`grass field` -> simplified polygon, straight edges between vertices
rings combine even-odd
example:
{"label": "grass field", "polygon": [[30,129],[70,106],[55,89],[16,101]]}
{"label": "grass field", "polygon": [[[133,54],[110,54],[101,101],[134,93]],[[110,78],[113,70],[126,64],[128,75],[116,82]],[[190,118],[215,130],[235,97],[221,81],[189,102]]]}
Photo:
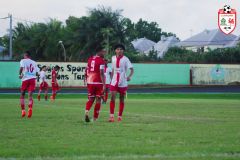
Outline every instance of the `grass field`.
{"label": "grass field", "polygon": [[128,95],[123,120],[121,123],[107,123],[108,118],[109,104],[103,106],[99,121],[86,124],[83,120],[84,110],[86,99],[84,95],[60,95],[56,102],[35,101],[32,119],[20,118],[20,111],[18,95],[0,95],[0,159],[24,159],[49,160],[53,159],[68,160],[82,159],[90,160],[94,159],[111,160],[122,160],[140,159],[157,160],[161,159],[172,160],[240,160],[240,94],[152,94],[142,95]]}

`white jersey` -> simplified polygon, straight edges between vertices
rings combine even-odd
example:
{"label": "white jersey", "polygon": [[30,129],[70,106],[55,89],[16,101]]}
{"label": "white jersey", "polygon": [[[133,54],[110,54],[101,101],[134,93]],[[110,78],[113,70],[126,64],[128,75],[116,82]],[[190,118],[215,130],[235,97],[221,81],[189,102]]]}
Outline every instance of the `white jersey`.
{"label": "white jersey", "polygon": [[40,83],[44,82],[46,79],[46,75],[45,71],[41,71],[40,74]]}
{"label": "white jersey", "polygon": [[111,67],[107,67],[105,73],[104,72],[105,76],[105,84],[110,84],[111,82],[111,74],[112,70]]}
{"label": "white jersey", "polygon": [[128,86],[127,79],[127,70],[131,68],[133,68],[133,67],[130,61],[126,56],[122,56],[121,58],[117,60],[116,56],[113,56],[112,59],[112,65],[113,73],[114,71],[113,77],[111,81],[111,85],[114,86],[122,87],[126,87]]}
{"label": "white jersey", "polygon": [[23,67],[23,76],[22,81],[24,81],[30,79],[36,78],[36,73],[39,72],[39,69],[35,61],[32,60],[27,58],[28,59],[22,59],[20,62],[20,67]]}

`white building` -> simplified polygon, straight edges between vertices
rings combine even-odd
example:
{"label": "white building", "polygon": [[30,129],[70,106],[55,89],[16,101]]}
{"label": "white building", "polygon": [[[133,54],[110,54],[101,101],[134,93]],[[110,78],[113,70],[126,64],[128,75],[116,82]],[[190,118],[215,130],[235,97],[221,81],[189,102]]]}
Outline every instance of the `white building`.
{"label": "white building", "polygon": [[223,48],[225,47],[234,41],[238,37],[235,35],[231,34],[227,35],[222,32],[218,29],[213,29],[215,30],[205,30],[202,32],[187,39],[178,43],[177,46],[186,48],[187,49],[197,52],[198,51],[205,52],[203,51],[208,51],[208,49],[212,49],[211,50],[219,48]]}
{"label": "white building", "polygon": [[161,36],[161,40],[155,44],[152,48],[144,52],[147,54],[151,51],[153,50],[157,52],[157,56],[158,58],[162,58],[168,50],[171,47],[175,46],[179,41],[175,36],[165,37],[166,36]]}
{"label": "white building", "polygon": [[133,45],[133,46],[138,52],[143,53],[153,47],[156,43],[148,39],[144,38],[139,38],[141,39],[137,39],[131,42]]}

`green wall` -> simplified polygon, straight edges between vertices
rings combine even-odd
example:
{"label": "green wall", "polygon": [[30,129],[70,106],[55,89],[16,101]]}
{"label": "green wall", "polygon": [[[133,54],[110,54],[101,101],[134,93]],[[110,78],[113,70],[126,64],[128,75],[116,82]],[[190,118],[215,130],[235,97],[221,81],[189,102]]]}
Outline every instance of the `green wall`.
{"label": "green wall", "polygon": [[133,77],[129,84],[139,84],[137,85],[144,84],[159,84],[178,85],[187,85],[191,82],[189,82],[190,78],[189,69],[190,71],[190,65],[188,64],[133,64],[134,66],[134,70],[135,72]]}
{"label": "green wall", "polygon": [[18,77],[19,73],[19,69],[20,63],[18,62],[0,62],[0,88],[16,88],[20,87],[21,83],[21,81]]}
{"label": "green wall", "polygon": [[[188,64],[133,64],[134,66],[134,75],[132,79],[129,84],[137,85],[150,84],[158,84],[177,85],[188,85],[189,83],[189,75],[190,65]],[[20,87],[21,83],[21,81],[18,77],[19,67],[19,62],[0,62],[0,88],[16,88]],[[80,82],[79,85],[81,84]]]}

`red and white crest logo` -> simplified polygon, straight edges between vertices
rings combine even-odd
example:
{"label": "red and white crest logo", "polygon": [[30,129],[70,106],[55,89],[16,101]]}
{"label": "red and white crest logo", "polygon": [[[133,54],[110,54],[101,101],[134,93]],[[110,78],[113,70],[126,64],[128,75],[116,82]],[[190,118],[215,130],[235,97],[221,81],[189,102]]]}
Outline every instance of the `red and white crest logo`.
{"label": "red and white crest logo", "polygon": [[228,34],[232,33],[235,29],[236,27],[236,23],[237,17],[236,10],[231,8],[229,5],[226,5],[222,8],[224,9],[219,9],[218,14],[218,24],[219,28],[223,33]]}

